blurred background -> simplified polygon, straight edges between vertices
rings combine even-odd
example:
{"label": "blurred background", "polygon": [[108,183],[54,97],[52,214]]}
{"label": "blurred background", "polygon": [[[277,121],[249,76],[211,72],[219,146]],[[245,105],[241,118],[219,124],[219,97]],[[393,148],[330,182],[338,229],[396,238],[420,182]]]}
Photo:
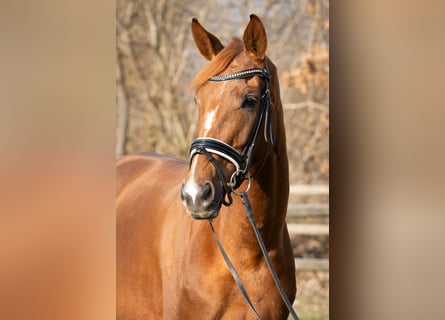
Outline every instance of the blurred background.
{"label": "blurred background", "polygon": [[266,1],[206,1],[194,0],[184,1],[166,0],[154,1],[118,0],[117,5],[117,62],[116,66],[117,80],[117,114],[116,155],[145,151],[154,151],[187,159],[189,146],[194,136],[197,111],[188,85],[199,70],[207,63],[195,47],[191,33],[191,19],[196,16],[206,29],[218,36],[224,44],[228,44],[233,36],[241,37],[251,13],[256,13],[264,22],[268,38],[268,55],[277,66],[279,71],[282,99],[284,106],[288,146],[291,168],[291,183],[327,183],[329,178],[328,148],[329,116],[329,4],[328,0]]}
{"label": "blurred background", "polygon": [[[129,138],[151,143],[151,147],[129,147],[125,152],[152,150],[174,154],[178,149],[161,151],[160,144],[167,132],[140,123],[161,117],[148,97],[156,92],[155,81],[139,81],[136,72],[160,66],[160,56],[146,44],[136,47],[129,43],[141,41],[151,28],[141,27],[138,23],[177,21],[175,35],[183,34],[186,40],[165,47],[160,54],[184,46],[187,57],[180,66],[172,59],[163,67],[183,79],[176,92],[183,92],[180,103],[189,122],[194,111],[187,86],[195,71],[205,63],[192,45],[188,31],[193,15],[227,43],[233,35],[241,36],[251,11],[261,16],[268,32],[270,57],[279,66],[282,96],[285,103],[296,103],[297,108],[285,109],[289,143],[293,132],[300,134],[289,146],[292,186],[325,186],[329,176],[330,188],[329,271],[298,271],[297,276],[299,287],[296,308],[302,319],[327,319],[326,277],[330,284],[329,316],[341,319],[445,319],[445,310],[443,301],[445,258],[441,244],[445,242],[443,228],[445,224],[443,123],[445,94],[443,83],[445,48],[443,38],[445,5],[443,1],[337,1],[329,8],[332,27],[316,31],[327,14],[328,3],[296,1],[246,2],[211,1],[191,2],[116,2],[107,0],[43,1],[12,1],[0,3],[0,17],[4,27],[0,29],[0,266],[0,319],[115,319],[115,199],[114,176],[116,125],[116,92],[122,99],[122,81],[137,94],[125,105],[118,101],[117,106],[145,116],[127,128],[153,131],[149,134],[125,135]],[[329,47],[331,86],[330,104],[336,109],[328,119],[331,127],[329,175],[322,175],[303,163],[311,145],[324,152],[315,134],[319,119],[314,103],[329,105],[286,84],[285,75],[294,69],[305,75],[301,81],[312,82],[304,56],[315,57],[310,45],[327,40],[328,30],[333,44]],[[323,242],[310,235],[315,242],[302,241],[295,249],[297,257],[324,256],[317,250]],[[323,203],[320,195],[300,195],[291,204]],[[164,25],[155,34],[160,45],[167,41]],[[122,58],[126,79],[120,77],[117,55]],[[174,75],[155,80],[173,81]],[[174,14],[169,12],[173,8],[181,8]]]}
{"label": "blurred background", "polygon": [[295,308],[302,319],[326,319],[330,316],[328,310],[329,272],[329,206],[328,202],[329,164],[329,0],[260,1],[166,0],[117,0],[116,37],[116,156],[137,152],[151,151],[170,155],[186,160],[196,130],[197,108],[193,102],[193,94],[189,89],[189,84],[200,69],[207,63],[195,46],[191,32],[191,20],[195,16],[207,30],[217,36],[223,44],[228,44],[234,36],[241,37],[252,13],[257,14],[264,23],[268,38],[268,55],[278,68],[284,112],[290,168],[291,193],[289,206],[288,221],[296,260],[298,293]]}

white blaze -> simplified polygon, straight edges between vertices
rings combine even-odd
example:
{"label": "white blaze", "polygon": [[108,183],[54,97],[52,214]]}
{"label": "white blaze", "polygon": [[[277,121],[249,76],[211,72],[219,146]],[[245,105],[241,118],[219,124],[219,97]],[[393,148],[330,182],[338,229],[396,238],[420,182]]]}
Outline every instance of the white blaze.
{"label": "white blaze", "polygon": [[197,163],[197,159],[196,157],[192,160],[192,164],[190,170],[190,177],[186,184],[184,186],[184,192],[191,196],[193,203],[195,203],[196,199],[196,197],[199,191],[199,187],[197,183],[195,182],[194,178],[194,174],[196,167]]}
{"label": "white blaze", "polygon": [[[199,186],[194,179],[194,176],[198,160],[196,156],[195,156],[192,161],[189,172],[189,180],[185,183],[183,191],[191,197],[194,204],[196,201],[196,197],[200,190]],[[221,103],[218,103],[212,111],[208,112],[205,116],[204,120],[203,133],[202,137],[206,137],[209,132],[213,126],[213,125],[217,111]],[[226,86],[226,82],[224,82],[221,87],[220,100],[221,102],[225,87]],[[198,105],[200,102],[197,98]]]}
{"label": "white blaze", "polygon": [[[213,110],[207,113],[204,120],[204,126],[203,137],[205,137],[213,126],[213,124],[217,111],[220,106],[220,103],[218,103]],[[224,82],[221,87],[220,100],[221,102],[224,93],[225,85],[226,87],[226,82]]]}
{"label": "white blaze", "polygon": [[212,127],[216,112],[216,109],[206,114],[206,115],[204,123],[204,136],[206,136],[209,131]]}

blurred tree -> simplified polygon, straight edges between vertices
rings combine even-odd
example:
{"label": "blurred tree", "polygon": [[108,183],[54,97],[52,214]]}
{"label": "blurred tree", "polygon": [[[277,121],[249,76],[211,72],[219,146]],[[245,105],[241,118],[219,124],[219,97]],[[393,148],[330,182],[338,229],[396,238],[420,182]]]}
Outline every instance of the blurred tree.
{"label": "blurred tree", "polygon": [[[186,93],[187,84],[183,76],[187,62],[188,54],[186,43],[190,41],[188,22],[184,21],[186,16],[183,11],[185,4],[166,0],[152,1],[119,1],[117,7],[117,51],[118,79],[117,83],[118,125],[117,150],[118,154],[143,150],[163,150],[168,153],[179,154],[186,146],[190,128],[190,99],[181,99]],[[155,133],[162,133],[162,139]]]}

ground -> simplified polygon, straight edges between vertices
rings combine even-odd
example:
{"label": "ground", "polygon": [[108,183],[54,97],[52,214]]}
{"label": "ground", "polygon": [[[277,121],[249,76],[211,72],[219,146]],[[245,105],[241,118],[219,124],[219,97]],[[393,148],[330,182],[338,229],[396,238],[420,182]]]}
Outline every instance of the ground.
{"label": "ground", "polygon": [[[329,271],[297,271],[296,275],[297,281],[297,296],[294,304],[294,308],[299,316],[300,320],[324,320],[329,319]],[[327,236],[299,236],[293,238],[294,252],[298,257],[323,258],[328,258],[329,244]]]}

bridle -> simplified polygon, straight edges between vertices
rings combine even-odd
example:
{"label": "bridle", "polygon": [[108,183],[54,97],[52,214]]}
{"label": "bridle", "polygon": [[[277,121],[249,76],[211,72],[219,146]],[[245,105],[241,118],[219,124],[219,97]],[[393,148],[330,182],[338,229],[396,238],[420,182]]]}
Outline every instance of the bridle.
{"label": "bridle", "polygon": [[[212,138],[204,137],[197,138],[192,142],[190,150],[190,163],[196,154],[204,154],[214,166],[219,177],[223,182],[228,201],[223,198],[223,205],[230,206],[232,202],[231,193],[233,192],[240,196],[245,207],[247,220],[251,223],[267,265],[278,290],[285,304],[293,319],[299,320],[283,288],[275,271],[263,240],[258,229],[247,194],[250,184],[250,177],[248,173],[252,164],[254,147],[262,124],[264,120],[264,138],[267,144],[266,151],[261,165],[252,176],[262,169],[267,158],[267,152],[269,145],[274,145],[274,134],[272,116],[272,105],[269,88],[270,74],[266,69],[257,68],[253,68],[230,74],[213,76],[208,81],[226,81],[247,78],[257,75],[261,77],[265,84],[264,91],[261,98],[260,105],[260,110],[257,117],[255,125],[249,136],[248,140],[241,153],[231,146],[220,140]],[[211,220],[209,220],[210,226],[217,245],[237,285],[241,292],[244,299],[257,319],[261,318],[252,303],[241,280],[222,245],[215,231]],[[232,163],[236,169],[227,183],[227,181],[222,170],[215,159],[212,154],[218,155]],[[235,191],[242,183],[245,179],[249,179],[249,184],[246,190],[239,192]]]}
{"label": "bridle", "polygon": [[[230,74],[213,76],[208,81],[219,82],[247,78],[257,75],[261,77],[265,84],[262,96],[260,102],[260,109],[255,124],[241,153],[231,146],[221,140],[205,137],[201,137],[197,138],[192,142],[190,150],[190,163],[196,154],[204,154],[214,166],[219,177],[223,182],[225,191],[228,197],[228,201],[226,201],[224,196],[223,204],[228,206],[233,202],[230,194],[240,186],[244,180],[249,179],[248,172],[252,164],[254,147],[261,126],[264,120],[264,138],[268,146],[274,144],[274,134],[272,116],[272,105],[269,88],[270,74],[266,69],[256,68],[252,68]],[[222,170],[212,155],[217,155],[229,161],[237,168],[228,181],[224,176]],[[257,172],[262,168],[267,157],[267,148],[264,156],[263,161]]]}

